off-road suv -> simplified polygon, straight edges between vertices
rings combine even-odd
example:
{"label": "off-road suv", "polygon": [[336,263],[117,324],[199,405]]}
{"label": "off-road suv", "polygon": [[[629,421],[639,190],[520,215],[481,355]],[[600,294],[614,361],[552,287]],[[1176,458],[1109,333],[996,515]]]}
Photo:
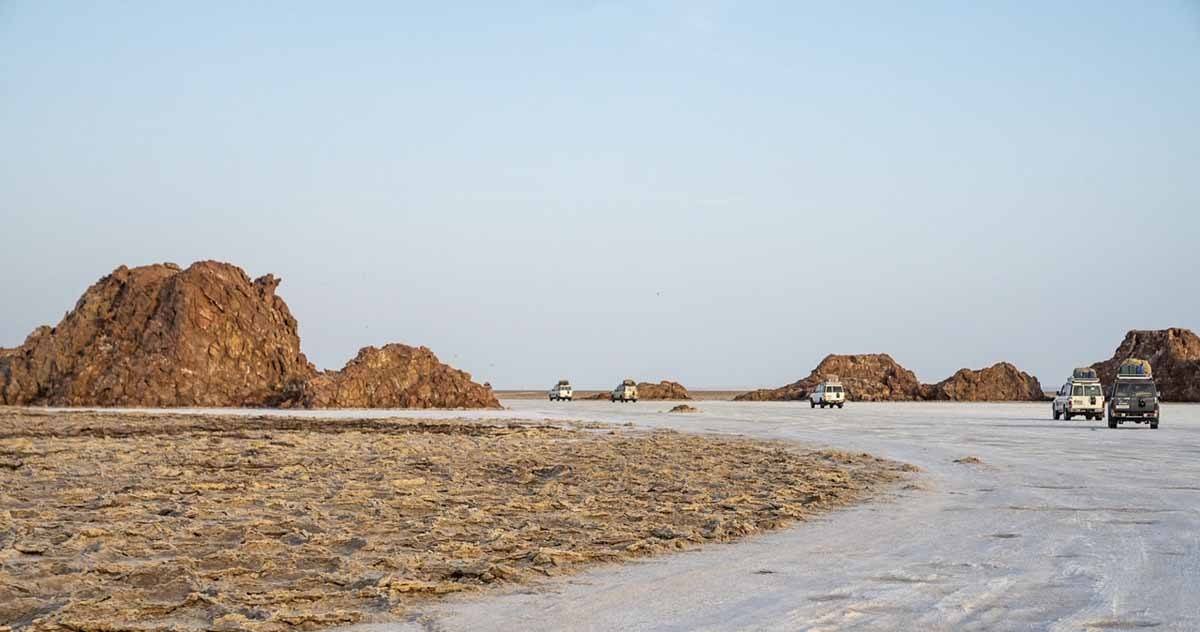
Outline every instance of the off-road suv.
{"label": "off-road suv", "polygon": [[1076,368],[1072,376],[1058,391],[1052,403],[1052,416],[1055,421],[1064,418],[1069,421],[1075,416],[1082,416],[1089,420],[1100,420],[1104,417],[1105,403],[1102,386],[1097,373],[1093,368]]}
{"label": "off-road suv", "polygon": [[611,402],[638,402],[638,393],[636,383],[633,379],[626,379],[617,387],[611,392]]}
{"label": "off-road suv", "polygon": [[551,388],[548,394],[550,401],[571,401],[573,398],[573,390],[568,380],[559,380],[556,385]]}
{"label": "off-road suv", "polygon": [[1128,359],[1120,366],[1109,397],[1108,412],[1108,428],[1116,428],[1119,424],[1128,422],[1139,423],[1148,423],[1151,429],[1158,429],[1160,418],[1159,393],[1153,378],[1150,364],[1146,360]]}
{"label": "off-road suv", "polygon": [[829,377],[826,381],[818,385],[809,395],[810,404],[813,409],[819,405],[821,408],[830,407],[835,407],[842,408],[846,400],[846,393],[844,388],[837,377]]}

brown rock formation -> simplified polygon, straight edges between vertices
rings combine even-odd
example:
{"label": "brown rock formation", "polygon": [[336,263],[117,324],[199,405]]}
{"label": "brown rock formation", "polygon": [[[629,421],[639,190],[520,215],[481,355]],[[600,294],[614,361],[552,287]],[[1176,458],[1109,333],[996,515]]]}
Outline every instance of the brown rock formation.
{"label": "brown rock formation", "polygon": [[412,347],[400,344],[390,344],[381,348],[365,347],[340,371],[324,372],[309,381],[296,405],[315,408],[502,408],[491,388],[474,383],[469,374],[444,364],[426,347]]}
{"label": "brown rock formation", "polygon": [[[658,383],[644,382],[637,383],[638,400],[661,400],[665,401],[686,400],[691,400],[690,394],[684,386],[676,382],[663,380]],[[587,400],[606,400],[611,399],[611,391],[603,391],[583,398]]]}
{"label": "brown rock formation", "polygon": [[900,365],[887,354],[865,354],[861,355],[828,355],[808,377],[777,389],[761,389],[738,395],[734,401],[780,401],[805,399],[812,389],[831,376],[837,376],[845,387],[850,401],[910,401],[933,400],[982,401],[1041,401],[1044,397],[1037,379],[1004,362],[978,371],[963,369],[951,377],[934,385],[921,384],[913,372]]}
{"label": "brown rock formation", "polygon": [[296,322],[284,301],[274,293],[280,281],[270,274],[252,281],[238,266],[205,260],[182,270],[172,263],[131,268],[121,267],[89,288],[57,327],[38,327],[19,348],[0,350],[0,405],[183,407],[340,406],[367,407],[500,407],[491,390],[472,382],[469,375],[440,363],[428,349],[391,345],[382,349],[366,348],[341,371],[318,374],[301,352]]}
{"label": "brown rock formation", "polygon": [[900,365],[887,354],[863,354],[859,355],[828,355],[809,376],[794,383],[775,389],[761,389],[736,396],[734,401],[771,401],[798,400],[806,398],[810,391],[830,376],[838,376],[852,401],[909,401],[923,399],[922,386],[913,372]]}
{"label": "brown rock formation", "polygon": [[1200,402],[1200,337],[1188,329],[1171,328],[1163,330],[1135,330],[1128,332],[1110,360],[1093,364],[1107,390],[1114,378],[1119,364],[1130,357],[1148,360],[1153,370],[1155,381],[1159,388],[1164,400],[1182,402]]}
{"label": "brown rock formation", "polygon": [[315,373],[301,351],[296,322],[283,300],[274,294],[279,280],[269,274],[252,281],[239,267],[205,260],[183,270],[170,263],[131,268],[121,267],[92,286],[56,327],[40,327],[18,348],[0,356],[0,403],[18,405],[95,406],[258,406],[275,404]]}
{"label": "brown rock formation", "polygon": [[961,369],[952,376],[928,388],[925,394],[927,399],[960,401],[1043,401],[1045,397],[1041,385],[1035,377],[1021,371],[1010,363],[1002,362],[981,370]]}
{"label": "brown rock formation", "polygon": [[688,400],[692,399],[686,388],[677,382],[663,380],[656,384],[647,382],[641,382],[637,384],[638,396],[639,400]]}

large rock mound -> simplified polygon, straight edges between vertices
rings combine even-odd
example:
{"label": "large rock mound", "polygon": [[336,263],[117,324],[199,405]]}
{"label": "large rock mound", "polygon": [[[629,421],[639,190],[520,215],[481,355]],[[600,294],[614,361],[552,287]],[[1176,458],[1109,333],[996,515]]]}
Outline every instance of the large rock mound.
{"label": "large rock mound", "polygon": [[279,280],[269,274],[252,281],[239,267],[205,260],[183,270],[171,263],[132,268],[122,266],[90,287],[56,327],[38,327],[21,347],[0,355],[0,404],[19,405],[92,406],[261,406],[279,403],[315,373],[301,351],[296,322],[283,300],[274,294]]}
{"label": "large rock mound", "polygon": [[656,384],[648,382],[641,382],[637,384],[638,396],[640,400],[691,400],[690,394],[684,386],[677,382],[663,380]]}
{"label": "large rock mound", "polygon": [[773,401],[798,400],[806,398],[810,391],[830,376],[838,376],[853,401],[909,401],[923,399],[922,386],[913,372],[900,365],[888,354],[861,354],[857,355],[828,355],[807,378],[776,389],[761,389],[736,396],[735,401]]}
{"label": "large rock mound", "polygon": [[412,347],[400,344],[390,344],[381,348],[365,347],[340,371],[324,372],[308,382],[301,397],[294,405],[315,408],[501,408],[500,404],[491,389],[473,382],[469,374],[444,364],[426,347]]}
{"label": "large rock mound", "polygon": [[949,378],[927,388],[926,399],[961,401],[1041,401],[1046,398],[1038,380],[1009,363],[1002,362],[981,370],[961,369]]}
{"label": "large rock mound", "polygon": [[1165,400],[1183,402],[1200,402],[1200,337],[1188,329],[1171,328],[1163,330],[1135,330],[1128,332],[1110,360],[1093,364],[1106,388],[1110,387],[1120,363],[1129,358],[1140,358],[1150,362],[1156,382]]}
{"label": "large rock mound", "polygon": [[500,407],[490,389],[472,382],[469,375],[440,363],[428,349],[389,345],[382,349],[366,348],[341,371],[318,374],[301,352],[296,320],[283,300],[274,293],[280,280],[269,274],[252,281],[239,267],[205,260],[183,270],[171,263],[132,268],[120,267],[88,289],[57,327],[38,327],[18,349],[0,349],[0,405],[187,407],[342,406],[353,407]]}

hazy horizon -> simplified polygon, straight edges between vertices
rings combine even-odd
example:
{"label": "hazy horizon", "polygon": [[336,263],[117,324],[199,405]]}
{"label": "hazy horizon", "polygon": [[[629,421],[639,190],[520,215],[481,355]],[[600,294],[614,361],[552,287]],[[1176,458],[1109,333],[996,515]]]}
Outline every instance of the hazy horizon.
{"label": "hazy horizon", "polygon": [[16,1],[0,4],[0,288],[0,347],[18,346],[37,325],[55,325],[88,286],[118,266],[217,259],[284,279],[278,291],[299,321],[303,350],[319,368],[339,368],[363,346],[398,342],[429,347],[443,360],[500,389],[546,387],[565,376],[581,388],[609,388],[622,378],[676,380],[693,389],[773,388],[806,376],[827,353],[888,353],[926,383],[1007,360],[1054,389],[1075,366],[1107,359],[1129,329],[1200,328],[1200,256],[1200,9],[1193,1],[1163,1],[1130,6],[1058,2],[989,6],[934,2],[914,6],[693,3],[398,7],[389,3],[178,6]]}

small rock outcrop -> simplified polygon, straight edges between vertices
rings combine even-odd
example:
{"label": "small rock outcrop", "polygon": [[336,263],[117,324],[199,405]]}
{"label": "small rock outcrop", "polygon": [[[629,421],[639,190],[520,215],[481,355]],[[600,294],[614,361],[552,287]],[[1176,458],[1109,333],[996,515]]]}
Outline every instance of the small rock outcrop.
{"label": "small rock outcrop", "polygon": [[1139,358],[1149,361],[1157,384],[1164,400],[1179,402],[1200,402],[1200,338],[1190,330],[1182,328],[1172,328],[1163,330],[1134,330],[1129,332],[1109,360],[1093,364],[1107,390],[1115,378],[1118,366],[1126,359]]}
{"label": "small rock outcrop", "polygon": [[[658,400],[667,401],[692,400],[690,394],[684,386],[676,382],[663,380],[658,383],[644,382],[637,383],[638,400]],[[611,399],[611,392],[603,391],[583,398],[587,400],[606,400]]]}
{"label": "small rock outcrop", "polygon": [[668,411],[670,413],[697,413],[701,411],[697,408],[686,404],[680,404],[675,406]]}
{"label": "small rock outcrop", "polygon": [[1002,362],[980,370],[962,369],[949,378],[926,388],[925,399],[959,401],[1042,401],[1046,398],[1038,380],[1009,363]]}
{"label": "small rock outcrop", "polygon": [[0,405],[179,407],[500,407],[492,390],[472,382],[469,375],[440,363],[428,349],[394,345],[365,349],[341,371],[318,373],[301,352],[297,323],[285,303],[275,292],[280,280],[270,274],[251,280],[242,269],[227,263],[203,260],[184,269],[169,263],[130,268],[122,266],[90,287],[56,327],[37,327],[20,347],[0,350]]}
{"label": "small rock outcrop", "polygon": [[922,386],[913,372],[903,367],[887,354],[860,354],[856,355],[829,355],[806,378],[776,389],[761,389],[736,396],[734,401],[774,401],[797,400],[806,398],[813,388],[829,377],[837,376],[845,387],[852,401],[910,401],[923,399]]}
{"label": "small rock outcrop", "polygon": [[640,400],[663,400],[667,401],[682,400],[690,400],[692,399],[687,389],[682,385],[677,382],[663,380],[656,384],[648,382],[641,382],[637,384],[638,396]]}
{"label": "small rock outcrop", "polygon": [[329,371],[319,374],[304,385],[303,394],[293,405],[310,408],[502,408],[491,388],[473,382],[469,374],[444,364],[426,347],[415,347],[399,344],[390,344],[381,348],[365,347],[341,371]]}
{"label": "small rock outcrop", "polygon": [[0,354],[0,403],[11,405],[180,407],[185,406],[272,406],[294,392],[316,372],[301,352],[296,322],[283,300],[274,294],[280,280],[269,274],[252,281],[239,267],[206,260],[182,270],[172,263],[130,268],[122,266],[90,287],[56,327],[38,327],[19,348]]}

